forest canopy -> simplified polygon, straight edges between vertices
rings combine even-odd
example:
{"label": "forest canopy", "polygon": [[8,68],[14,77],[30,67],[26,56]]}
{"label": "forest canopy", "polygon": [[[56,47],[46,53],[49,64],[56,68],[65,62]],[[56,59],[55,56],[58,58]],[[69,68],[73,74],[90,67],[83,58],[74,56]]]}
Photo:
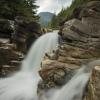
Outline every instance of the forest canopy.
{"label": "forest canopy", "polygon": [[28,18],[33,18],[31,19],[36,18],[37,18],[36,13],[36,9],[39,7],[35,5],[35,0],[0,0],[0,18],[4,18],[12,20],[17,16],[24,16]]}

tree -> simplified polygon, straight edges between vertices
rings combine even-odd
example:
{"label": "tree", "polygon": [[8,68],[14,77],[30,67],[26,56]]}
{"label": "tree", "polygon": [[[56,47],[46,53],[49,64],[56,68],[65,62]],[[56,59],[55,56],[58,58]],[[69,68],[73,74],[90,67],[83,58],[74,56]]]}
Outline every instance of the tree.
{"label": "tree", "polygon": [[16,16],[20,16],[18,15],[24,16],[30,18],[34,18],[38,16],[35,15],[36,13],[37,6],[35,4],[35,0],[0,0],[0,17],[4,18],[11,19],[13,20],[15,17]]}
{"label": "tree", "polygon": [[52,29],[58,28],[59,24],[58,26],[58,20],[56,15],[55,14],[52,18],[51,23],[50,25]]}
{"label": "tree", "polygon": [[[72,3],[69,7],[66,8],[62,8],[62,10],[58,14],[58,15],[53,17],[51,24],[52,27],[58,27],[59,25],[62,25],[63,22],[67,19],[68,20],[72,18],[73,11],[75,10],[76,8],[90,1],[96,1],[96,0],[73,0]],[[55,24],[56,22],[57,24]],[[58,25],[58,26],[55,25]]]}

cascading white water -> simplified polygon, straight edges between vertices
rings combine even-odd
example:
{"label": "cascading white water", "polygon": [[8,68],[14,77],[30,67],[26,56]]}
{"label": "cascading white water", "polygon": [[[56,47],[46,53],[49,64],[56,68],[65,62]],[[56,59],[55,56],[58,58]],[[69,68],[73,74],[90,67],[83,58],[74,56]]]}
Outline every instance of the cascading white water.
{"label": "cascading white water", "polygon": [[[89,80],[90,75],[91,77],[92,70],[94,66],[99,66],[100,64],[100,60],[95,60],[91,62],[86,65],[82,66],[81,67],[77,72],[76,70],[76,73],[68,83],[60,89],[57,89],[55,90],[56,92],[52,94],[52,97],[46,98],[46,96],[42,97],[46,100],[83,100],[84,92],[87,92],[85,90],[88,82]],[[52,91],[53,90],[49,91],[52,92]]]}
{"label": "cascading white water", "polygon": [[49,100],[82,100],[84,90],[89,79],[91,72],[85,72],[86,67],[82,67],[82,68],[78,70],[72,79],[63,87],[59,90],[58,89],[52,98],[49,98]]}
{"label": "cascading white water", "polygon": [[28,55],[27,55],[25,59],[22,63],[21,70],[19,72],[12,76],[8,78],[2,79],[0,79],[0,100],[38,100],[37,93],[37,88],[38,82],[40,78],[38,74],[38,71],[40,67],[41,61],[42,61],[44,56],[46,52],[51,52],[52,50],[56,50],[57,48],[58,40],[58,36],[57,31],[53,32],[52,32],[44,35],[39,38],[34,44],[30,50]]}
{"label": "cascading white water", "polygon": [[50,33],[44,35],[37,40],[30,50],[28,55],[27,55],[25,60],[23,61],[22,66],[23,66],[21,71],[26,71],[30,70],[31,71],[32,69],[32,73],[34,70],[34,73],[38,71],[36,70],[39,70],[41,61],[42,61],[44,56],[46,52],[52,52],[52,50],[57,50],[58,39],[58,35],[57,32],[59,31],[54,31],[55,33],[50,32]]}

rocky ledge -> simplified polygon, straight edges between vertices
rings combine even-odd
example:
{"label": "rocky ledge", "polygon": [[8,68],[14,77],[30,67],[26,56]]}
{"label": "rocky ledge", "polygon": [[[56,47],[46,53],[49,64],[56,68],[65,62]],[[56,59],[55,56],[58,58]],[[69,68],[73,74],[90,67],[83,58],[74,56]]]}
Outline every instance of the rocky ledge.
{"label": "rocky ledge", "polygon": [[0,77],[5,77],[14,72],[20,69],[20,65],[22,60],[30,47],[35,40],[41,35],[42,35],[41,31],[41,27],[40,26],[37,22],[33,21],[29,21],[28,19],[21,16],[16,16],[15,20],[2,19],[0,17]]}
{"label": "rocky ledge", "polygon": [[95,66],[92,73],[88,87],[88,90],[86,95],[85,100],[99,100],[100,98],[100,66]]}
{"label": "rocky ledge", "polygon": [[[87,3],[81,10],[77,10],[79,11],[77,17],[70,20],[63,22],[65,23],[61,26],[61,30],[59,32],[62,38],[62,42],[59,47],[59,50],[53,56],[53,57],[48,56],[42,63],[42,69],[40,75],[42,76],[43,80],[53,83],[53,85],[58,85],[57,83],[58,81],[60,83],[64,77],[68,76],[70,74],[64,74],[69,72],[72,73],[83,64],[85,64],[91,61],[92,60],[99,59],[100,57],[100,1],[94,1]],[[100,94],[99,90],[100,90],[99,82],[100,76],[99,74],[100,70],[99,71],[100,67],[99,66],[97,67],[94,66],[93,73],[90,80],[89,84],[89,88],[90,87],[92,87],[92,90],[89,89],[87,95],[88,95],[88,99],[86,96],[86,100],[99,100]],[[57,76],[57,82],[55,80],[56,80],[55,77],[56,75],[60,77],[58,78]],[[89,91],[94,93],[93,95],[90,93],[89,92]],[[72,77],[72,76],[73,75],[69,76]],[[79,9],[78,7],[77,9]],[[46,79],[45,77],[46,75]],[[52,79],[51,77],[52,75]]]}
{"label": "rocky ledge", "polygon": [[16,50],[15,44],[11,44],[9,41],[9,39],[6,39],[0,38],[0,77],[5,77],[16,71],[18,71],[20,68],[21,61],[23,58],[23,53],[20,52]]}

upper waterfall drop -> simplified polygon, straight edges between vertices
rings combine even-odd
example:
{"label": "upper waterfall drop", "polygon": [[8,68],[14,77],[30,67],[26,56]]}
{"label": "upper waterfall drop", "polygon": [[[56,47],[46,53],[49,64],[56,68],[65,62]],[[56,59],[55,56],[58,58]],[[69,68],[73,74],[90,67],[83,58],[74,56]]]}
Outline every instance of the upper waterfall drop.
{"label": "upper waterfall drop", "polygon": [[26,57],[24,61],[22,63],[22,69],[20,70],[25,71],[35,71],[35,73],[38,69],[39,70],[41,62],[42,62],[44,55],[45,57],[45,53],[49,52],[48,53],[52,52],[52,50],[57,50],[58,46],[57,48],[58,42],[58,31],[53,31],[55,32],[52,32],[45,34],[38,39],[32,46],[29,51],[29,53]]}

